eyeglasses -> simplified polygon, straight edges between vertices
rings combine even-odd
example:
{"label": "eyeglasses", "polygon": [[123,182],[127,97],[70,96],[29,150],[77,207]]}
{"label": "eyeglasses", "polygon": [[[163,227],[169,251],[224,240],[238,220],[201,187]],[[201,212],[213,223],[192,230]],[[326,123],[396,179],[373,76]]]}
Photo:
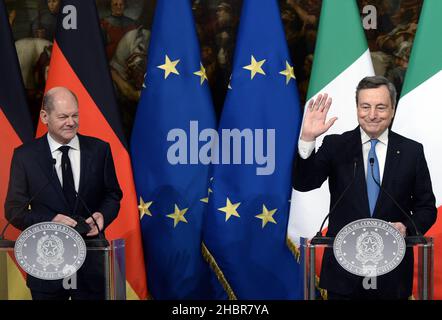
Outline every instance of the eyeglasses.
{"label": "eyeglasses", "polygon": [[377,112],[381,113],[386,112],[388,111],[390,107],[385,105],[370,106],[368,105],[361,105],[357,107],[363,112],[366,113],[368,113],[373,109]]}

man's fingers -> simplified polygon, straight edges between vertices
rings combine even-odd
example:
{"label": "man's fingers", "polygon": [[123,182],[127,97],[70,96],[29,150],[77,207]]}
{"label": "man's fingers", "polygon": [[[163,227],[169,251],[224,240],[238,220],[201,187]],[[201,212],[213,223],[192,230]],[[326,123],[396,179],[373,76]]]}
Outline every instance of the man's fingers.
{"label": "man's fingers", "polygon": [[63,223],[69,226],[74,227],[77,225],[77,221],[76,221],[73,219],[67,216],[64,216],[63,221],[62,219],[62,223]]}
{"label": "man's fingers", "polygon": [[58,214],[58,215],[54,217],[53,222],[61,223],[69,226],[74,227],[77,225],[77,222],[73,219],[67,216],[62,214]]}
{"label": "man's fingers", "polygon": [[322,94],[319,94],[316,99],[314,103],[313,110],[318,110],[322,100]]}
{"label": "man's fingers", "polygon": [[324,93],[321,98],[321,100],[320,100],[316,109],[317,110],[321,112],[323,109],[326,102],[328,98],[328,94],[326,93]]}
{"label": "man's fingers", "polygon": [[327,131],[332,125],[333,125],[338,118],[336,117],[334,117],[330,119],[326,124]]}
{"label": "man's fingers", "polygon": [[[98,230],[97,227],[98,224],[98,226],[100,229],[101,231],[103,228],[102,224],[99,219],[95,219],[97,223],[97,224],[97,226],[92,218],[88,218],[86,221],[91,229],[92,230]],[[98,234],[98,231],[94,234],[94,235]]]}
{"label": "man's fingers", "polygon": [[332,98],[330,97],[325,104],[322,110],[325,114],[327,114],[329,109],[330,109],[330,107],[332,103]]}
{"label": "man's fingers", "polygon": [[98,231],[96,227],[93,227],[90,232],[85,235],[89,237],[91,236],[95,236],[98,235]]}
{"label": "man's fingers", "polygon": [[401,224],[403,223],[397,222],[390,222],[390,224],[394,226],[405,238],[406,234],[406,229],[405,225]]}
{"label": "man's fingers", "polygon": [[319,94],[314,101],[312,100],[310,101],[308,106],[311,111],[315,111],[314,110],[318,111],[322,111],[328,103],[330,103],[332,102],[329,102],[329,98],[327,93],[323,93],[325,94]]}
{"label": "man's fingers", "polygon": [[321,103],[319,107],[319,111],[322,111],[324,108],[328,100],[328,95],[326,92],[323,96]]}
{"label": "man's fingers", "polygon": [[314,101],[315,100],[311,99],[308,104],[307,109],[307,111],[312,111],[313,106],[314,102]]}

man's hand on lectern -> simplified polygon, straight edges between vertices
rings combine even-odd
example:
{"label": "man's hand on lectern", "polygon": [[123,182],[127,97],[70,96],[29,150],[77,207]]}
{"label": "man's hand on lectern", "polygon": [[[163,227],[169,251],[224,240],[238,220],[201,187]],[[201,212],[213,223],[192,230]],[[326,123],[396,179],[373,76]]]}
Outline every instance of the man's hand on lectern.
{"label": "man's hand on lectern", "polygon": [[52,220],[52,222],[55,222],[67,225],[74,228],[77,224],[77,221],[76,221],[68,216],[63,214],[57,214]]}
{"label": "man's hand on lectern", "polygon": [[[90,237],[98,235],[99,231],[96,226],[92,217],[88,217],[90,218],[86,219],[86,223],[88,223],[91,229],[91,231],[85,235],[89,237]],[[103,231],[104,222],[104,218],[101,212],[96,212],[92,214],[92,215],[96,222],[101,232],[102,229]]]}

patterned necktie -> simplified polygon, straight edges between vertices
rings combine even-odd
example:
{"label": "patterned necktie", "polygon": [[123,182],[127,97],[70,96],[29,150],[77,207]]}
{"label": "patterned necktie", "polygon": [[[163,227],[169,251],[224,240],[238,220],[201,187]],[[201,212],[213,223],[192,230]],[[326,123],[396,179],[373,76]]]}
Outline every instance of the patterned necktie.
{"label": "patterned necktie", "polygon": [[76,192],[74,188],[74,182],[70,159],[68,154],[70,147],[68,146],[63,146],[58,149],[62,152],[62,156],[61,165],[62,169],[63,191],[64,195],[70,207],[72,213],[74,209],[76,200]]}
{"label": "patterned necktie", "polygon": [[[370,212],[372,217],[378,197],[379,193],[379,187],[374,180],[375,179],[380,184],[380,178],[379,163],[377,158],[375,149],[376,145],[380,140],[375,139],[370,140],[371,146],[370,150],[368,154],[367,165],[367,176],[366,181]],[[370,160],[372,158],[374,159],[373,168],[373,176],[372,174]],[[374,179],[373,178],[374,175]]]}

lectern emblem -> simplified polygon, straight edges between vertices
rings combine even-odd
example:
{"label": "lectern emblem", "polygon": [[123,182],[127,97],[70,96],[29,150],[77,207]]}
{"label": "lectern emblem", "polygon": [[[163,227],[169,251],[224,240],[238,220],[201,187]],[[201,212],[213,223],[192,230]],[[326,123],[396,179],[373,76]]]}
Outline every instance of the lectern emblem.
{"label": "lectern emblem", "polygon": [[356,259],[360,261],[364,265],[368,263],[368,262],[372,262],[376,264],[384,257],[382,253],[384,248],[382,237],[376,232],[371,231],[369,232],[365,232],[357,238],[356,248],[357,252]]}
{"label": "lectern emblem", "polygon": [[335,239],[333,248],[335,257],[339,264],[346,270],[356,275],[373,277],[385,274],[396,268],[402,260],[405,254],[406,245],[404,239],[398,230],[390,224],[382,220],[376,219],[362,219],[352,222],[341,229]]}
{"label": "lectern emblem", "polygon": [[64,252],[63,242],[60,238],[54,235],[49,236],[45,235],[38,240],[37,245],[37,255],[38,253],[37,262],[45,268],[49,265],[53,265],[53,266],[57,267],[64,262],[63,256]]}
{"label": "lectern emblem", "polygon": [[82,265],[86,257],[86,246],[84,241],[80,234],[72,228],[62,224],[51,222],[46,222],[33,225],[21,233],[16,242],[14,250],[16,259],[21,268],[27,273],[37,278],[45,280],[56,280],[68,277],[75,273]]}

